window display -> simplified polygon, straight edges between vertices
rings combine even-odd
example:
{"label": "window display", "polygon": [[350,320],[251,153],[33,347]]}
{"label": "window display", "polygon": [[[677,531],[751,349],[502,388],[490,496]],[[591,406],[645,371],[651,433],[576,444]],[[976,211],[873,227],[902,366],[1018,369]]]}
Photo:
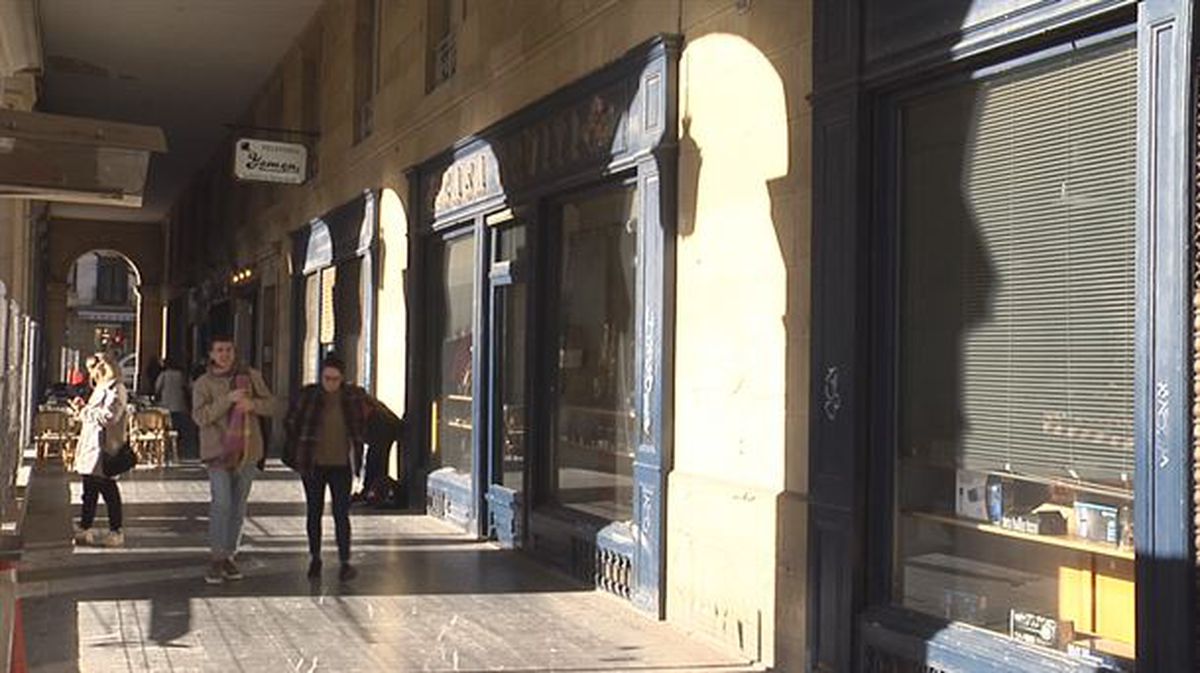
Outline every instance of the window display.
{"label": "window display", "polygon": [[475,239],[472,234],[447,240],[442,247],[440,278],[435,290],[435,349],[438,365],[434,371],[431,448],[436,466],[452,468],[466,479],[472,479],[474,460],[474,437],[472,384],[473,380],[473,338]]}
{"label": "window display", "polygon": [[939,617],[974,624],[1032,644],[1129,667],[1134,645],[1133,432],[1135,291],[1136,49],[1126,42],[1078,52],[1035,66],[921,95],[902,105],[900,240],[896,561],[894,599],[904,606]]}
{"label": "window display", "polygon": [[635,355],[635,308],[637,225],[636,213],[637,191],[632,186],[570,201],[562,206],[560,274],[557,304],[557,381],[552,452],[555,477],[553,500],[562,506],[603,519],[622,521],[632,518],[632,464],[636,444]]}

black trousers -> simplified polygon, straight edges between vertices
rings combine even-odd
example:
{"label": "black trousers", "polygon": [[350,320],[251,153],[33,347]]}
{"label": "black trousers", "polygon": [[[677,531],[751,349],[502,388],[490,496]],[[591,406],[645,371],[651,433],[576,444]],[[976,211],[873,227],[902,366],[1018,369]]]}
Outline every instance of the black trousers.
{"label": "black trousers", "polygon": [[324,494],[327,485],[332,496],[332,505],[339,559],[344,563],[349,560],[350,554],[351,531],[349,517],[352,476],[350,468],[346,466],[334,467],[314,466],[310,473],[303,475],[307,506],[307,531],[310,555],[315,558],[319,557],[321,549],[322,527],[322,519],[324,511]]}
{"label": "black trousers", "polygon": [[107,510],[110,530],[119,531],[122,527],[123,522],[122,511],[122,504],[119,487],[116,481],[108,478],[90,475],[84,475],[82,479],[83,483],[82,508],[80,526],[84,529],[90,529],[93,524],[97,510],[99,496],[103,495]]}

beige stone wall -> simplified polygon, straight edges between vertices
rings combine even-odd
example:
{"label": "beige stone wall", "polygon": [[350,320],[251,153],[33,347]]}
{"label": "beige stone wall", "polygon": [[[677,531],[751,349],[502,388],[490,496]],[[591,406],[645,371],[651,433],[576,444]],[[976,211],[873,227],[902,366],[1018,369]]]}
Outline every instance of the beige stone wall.
{"label": "beige stone wall", "polygon": [[684,3],[683,26],[686,40],[680,68],[681,153],[676,321],[675,460],[668,487],[668,613],[671,618],[712,635],[750,656],[792,671],[802,668],[805,547],[809,314],[809,117],[811,12],[807,1],[759,1],[738,5],[732,2]]}
{"label": "beige stone wall", "polygon": [[[808,108],[811,13],[809,0],[491,0],[470,2],[458,36],[457,74],[431,92],[426,90],[425,0],[383,0],[380,89],[375,99],[374,133],[353,144],[353,0],[329,0],[279,68],[246,118],[268,126],[302,126],[304,47],[318,41],[322,52],[319,174],[303,187],[238,186],[238,214],[244,222],[233,228],[238,263],[282,253],[278,242],[300,225],[368,189],[380,189],[383,255],[377,368],[380,398],[399,411],[404,408],[407,241],[409,187],[403,171],[610,62],[659,33],[683,33],[685,41],[679,96],[682,116],[679,203],[674,468],[669,477],[667,618],[759,659],[793,671],[802,667],[807,433],[809,121]],[[288,298],[281,292],[279,326],[286,333]],[[280,369],[291,345],[282,333],[278,341]],[[218,152],[213,171],[227,171],[226,155]]]}

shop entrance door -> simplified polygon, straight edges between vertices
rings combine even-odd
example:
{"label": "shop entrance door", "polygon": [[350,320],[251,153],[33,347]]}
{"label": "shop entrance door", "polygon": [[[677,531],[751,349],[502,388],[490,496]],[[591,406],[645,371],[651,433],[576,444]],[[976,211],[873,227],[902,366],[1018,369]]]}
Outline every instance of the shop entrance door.
{"label": "shop entrance door", "polygon": [[527,465],[527,356],[528,294],[527,278],[528,254],[526,224],[510,220],[492,231],[488,281],[489,292],[488,341],[490,384],[485,455],[490,457],[490,478],[486,494],[490,532],[502,545],[520,547],[525,526]]}

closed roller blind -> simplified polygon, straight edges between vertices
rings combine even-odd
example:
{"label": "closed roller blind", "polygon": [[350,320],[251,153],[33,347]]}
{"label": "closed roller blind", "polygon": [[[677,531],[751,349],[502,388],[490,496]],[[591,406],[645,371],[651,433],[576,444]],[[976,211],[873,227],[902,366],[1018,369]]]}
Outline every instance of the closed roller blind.
{"label": "closed roller blind", "polygon": [[1128,481],[1132,475],[1135,288],[1136,53],[1130,43],[1058,59],[1052,64],[950,89],[912,101],[903,110],[901,325],[901,451],[944,465],[1111,483]]}

